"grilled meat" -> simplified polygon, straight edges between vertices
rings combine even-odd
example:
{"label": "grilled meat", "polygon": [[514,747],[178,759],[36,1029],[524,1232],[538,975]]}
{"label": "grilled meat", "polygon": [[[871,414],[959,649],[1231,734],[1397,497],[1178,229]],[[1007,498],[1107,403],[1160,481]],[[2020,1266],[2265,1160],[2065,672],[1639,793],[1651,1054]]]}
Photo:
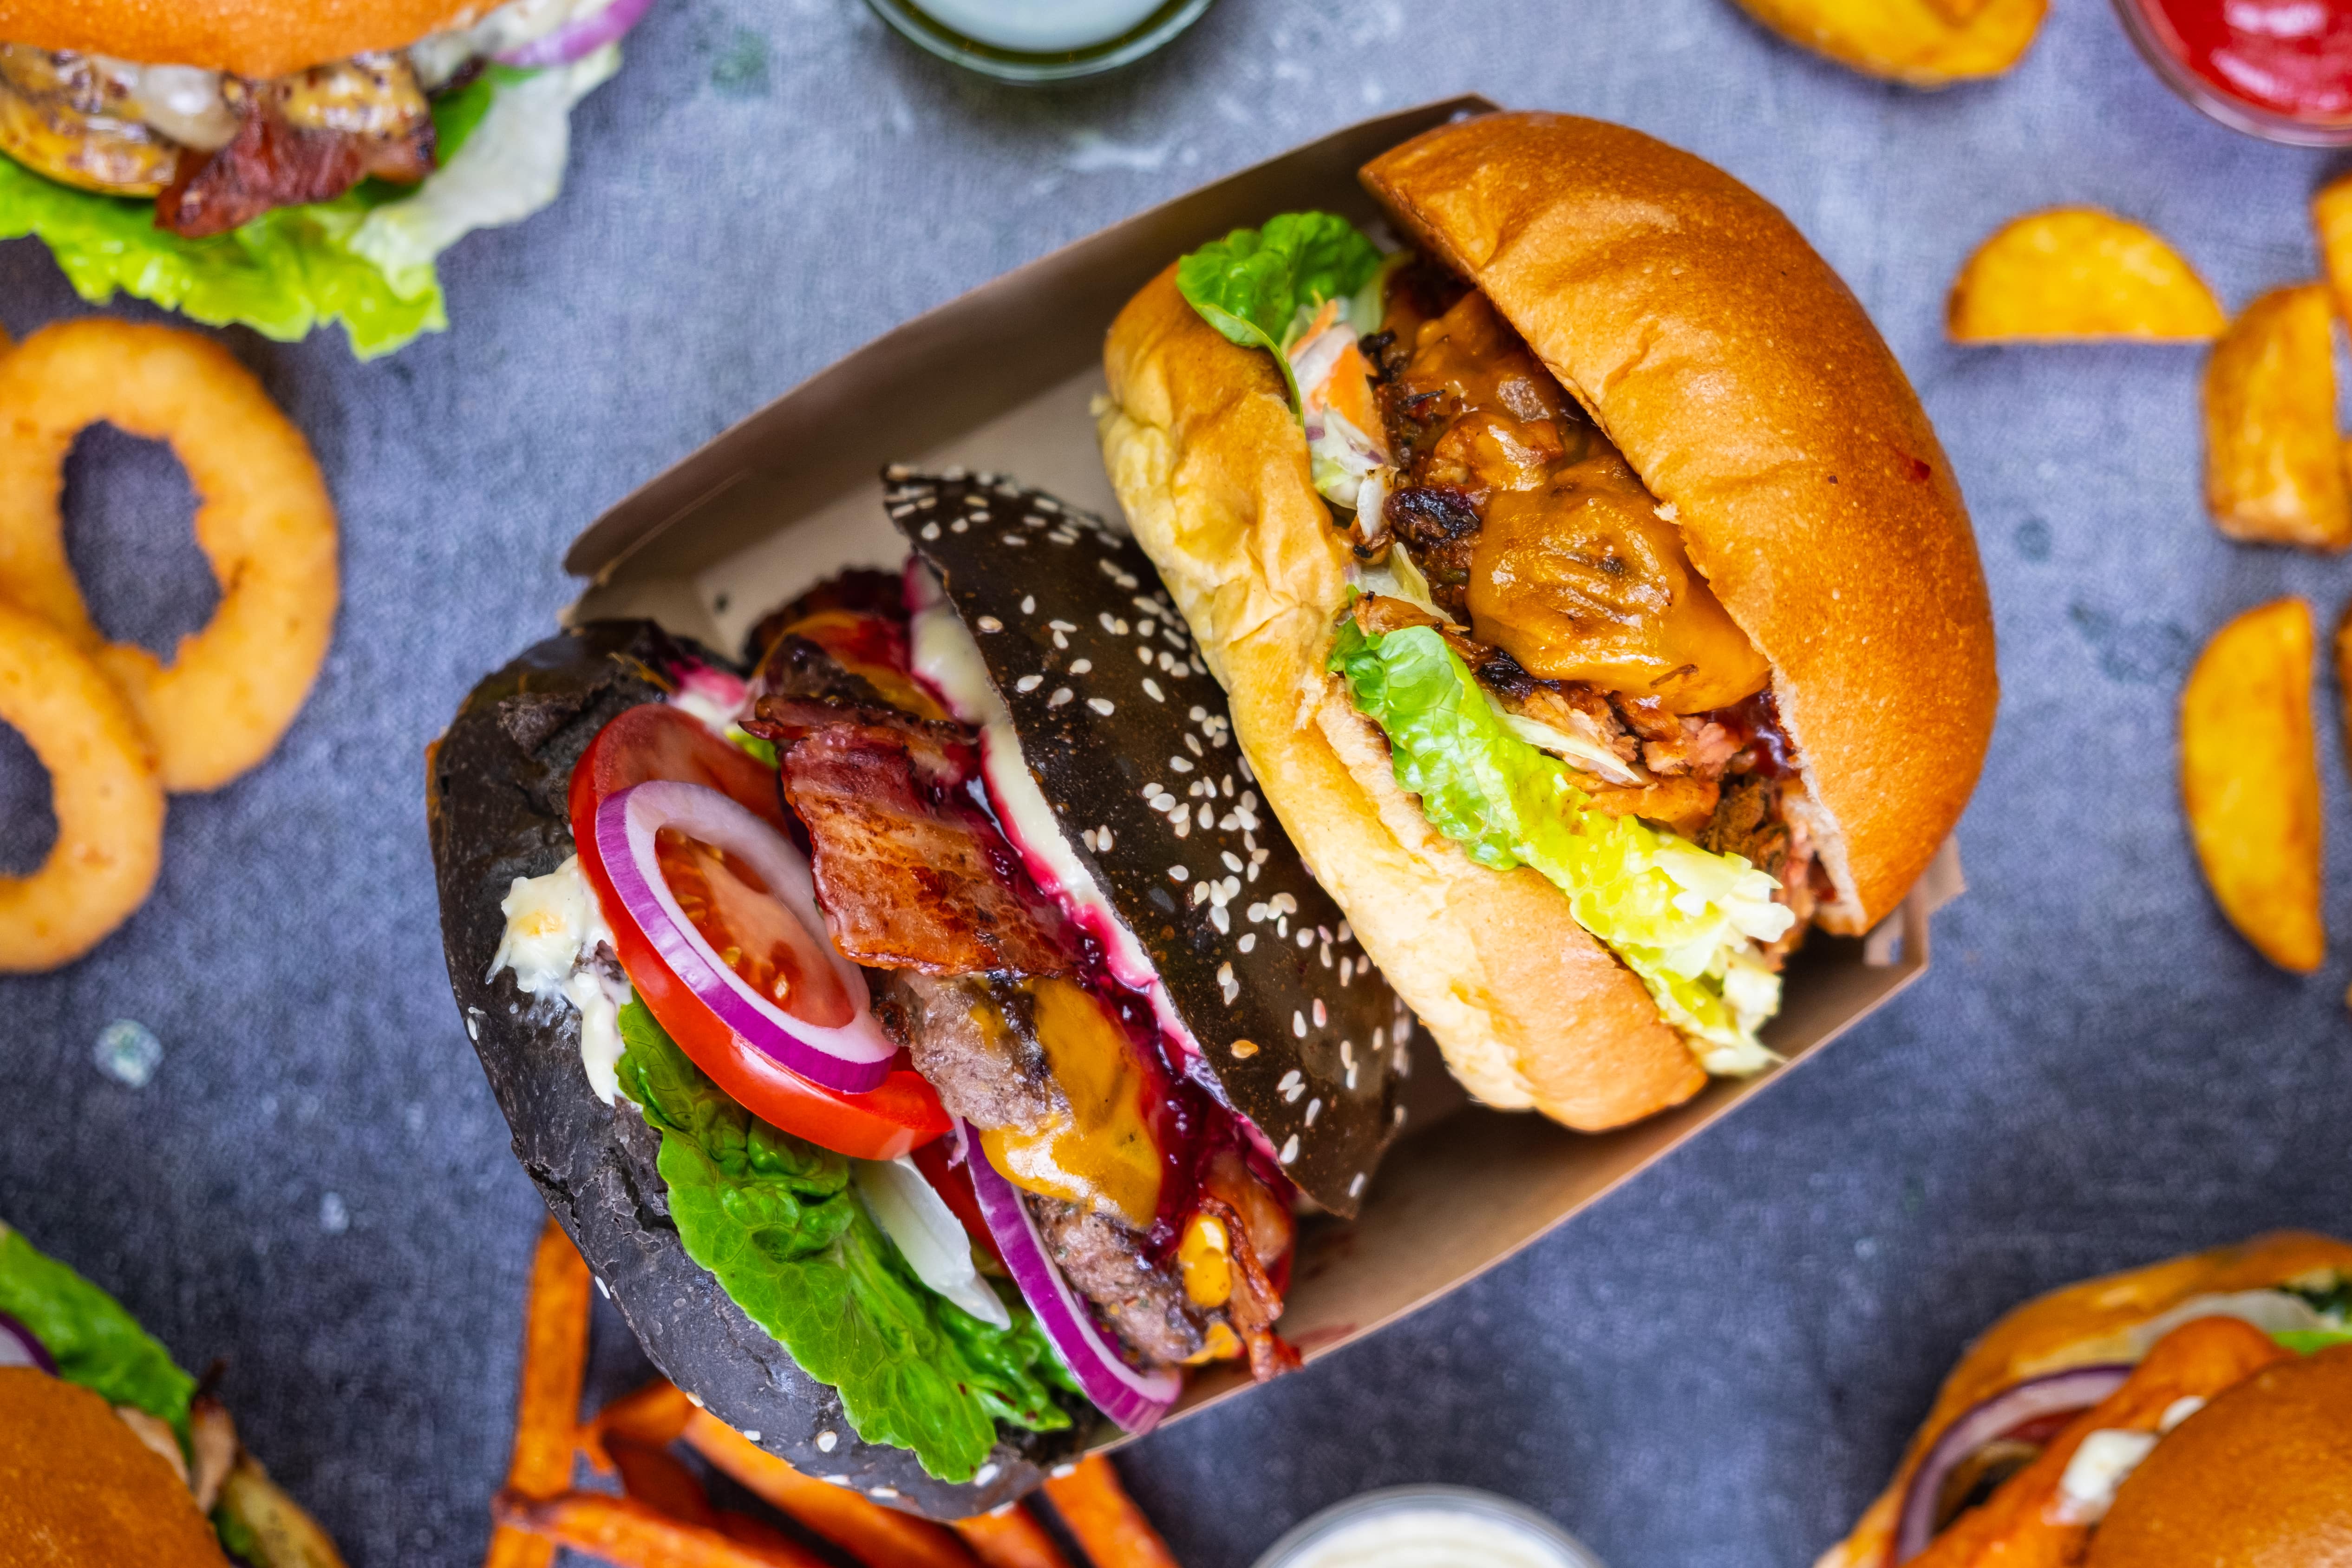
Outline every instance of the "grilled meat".
{"label": "grilled meat", "polygon": [[817,893],[840,951],[859,963],[949,975],[982,973],[1040,975],[1065,973],[1072,967],[1071,948],[1059,910],[1025,889],[1014,853],[966,790],[977,769],[977,751],[961,726],[916,719],[892,710],[767,696],[746,728],[777,743],[784,797],[810,834]]}

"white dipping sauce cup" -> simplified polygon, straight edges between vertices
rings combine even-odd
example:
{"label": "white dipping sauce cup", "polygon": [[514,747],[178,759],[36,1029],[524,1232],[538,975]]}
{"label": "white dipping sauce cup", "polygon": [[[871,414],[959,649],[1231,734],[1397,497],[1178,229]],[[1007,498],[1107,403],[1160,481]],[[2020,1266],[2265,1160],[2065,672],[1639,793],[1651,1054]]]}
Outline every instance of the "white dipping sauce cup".
{"label": "white dipping sauce cup", "polygon": [[1571,1536],[1535,1511],[1507,1500],[1471,1489],[1433,1485],[1398,1488],[1366,1493],[1323,1510],[1282,1537],[1258,1562],[1255,1568],[1605,1568],[1600,1559]]}

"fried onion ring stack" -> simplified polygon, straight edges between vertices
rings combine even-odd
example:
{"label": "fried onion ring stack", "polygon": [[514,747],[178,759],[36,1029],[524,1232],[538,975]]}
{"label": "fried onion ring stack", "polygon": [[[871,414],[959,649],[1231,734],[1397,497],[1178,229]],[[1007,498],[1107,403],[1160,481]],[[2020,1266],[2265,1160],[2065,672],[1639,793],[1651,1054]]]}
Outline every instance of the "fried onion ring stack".
{"label": "fried onion ring stack", "polygon": [[[307,699],[329,647],[339,593],[336,513],[310,447],[252,375],[215,342],[174,329],[91,317],[51,325],[12,350],[0,336],[0,721],[20,730],[52,776],[59,836],[46,863],[29,879],[0,879],[0,973],[51,969],[84,953],[135,910],[153,883],[160,857],[163,794],[215,790],[256,765],[272,751]],[[194,533],[222,587],[218,608],[205,628],[182,639],[169,664],[136,646],[109,641],[94,624],[66,553],[60,503],[65,459],[77,435],[100,421],[170,444],[199,495]]]}

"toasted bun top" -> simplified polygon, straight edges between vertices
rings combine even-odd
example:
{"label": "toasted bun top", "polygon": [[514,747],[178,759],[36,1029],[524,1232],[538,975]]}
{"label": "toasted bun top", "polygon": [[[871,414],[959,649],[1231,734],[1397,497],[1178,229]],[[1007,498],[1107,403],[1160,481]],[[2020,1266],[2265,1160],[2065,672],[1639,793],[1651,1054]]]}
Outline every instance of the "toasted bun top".
{"label": "toasted bun top", "polygon": [[2110,1513],[2093,1536],[2087,1568],[2200,1568],[2221,1563],[2235,1568],[2352,1568],[2352,1345],[2273,1364],[2219,1396],[2164,1438],[2119,1489]]}
{"label": "toasted bun top", "polygon": [[1476,284],[1614,442],[1657,498],[1673,508],[1693,562],[1775,670],[1773,691],[1826,824],[1822,856],[1843,895],[1823,922],[1837,930],[1863,929],[1899,902],[1956,822],[1979,773],[1998,699],[1989,602],[1966,512],[1948,461],[1904,374],[1850,291],[1777,208],[1713,165],[1624,127],[1559,114],[1523,112],[1480,117],[1432,130],[1367,164],[1362,178],[1421,247]]}
{"label": "toasted bun top", "polygon": [[497,0],[0,0],[0,41],[49,49],[96,52],[139,63],[195,66],[252,78],[274,77],[372,50],[402,49],[428,36],[470,21],[490,9]]}
{"label": "toasted bun top", "polygon": [[5,1555],[5,1561],[66,1564],[139,1564],[141,1568],[228,1568],[215,1531],[196,1507],[193,1495],[161,1456],[145,1447],[98,1394],[30,1368],[0,1368],[0,1542],[30,1556]]}

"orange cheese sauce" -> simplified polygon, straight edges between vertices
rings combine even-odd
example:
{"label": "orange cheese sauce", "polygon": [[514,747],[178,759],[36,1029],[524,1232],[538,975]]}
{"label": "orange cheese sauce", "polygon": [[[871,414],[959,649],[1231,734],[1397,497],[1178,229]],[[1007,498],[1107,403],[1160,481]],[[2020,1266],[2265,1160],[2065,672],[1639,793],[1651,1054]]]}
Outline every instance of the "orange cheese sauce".
{"label": "orange cheese sauce", "polygon": [[1150,1232],[1159,1214],[1164,1160],[1150,1124],[1154,1100],[1123,1026],[1091,993],[1064,979],[1031,982],[1036,1037],[1072,1109],[1034,1129],[997,1128],[980,1134],[988,1159],[1011,1182],[1029,1191],[1110,1213],[1139,1231]]}
{"label": "orange cheese sauce", "polygon": [[1770,668],[1691,563],[1680,531],[1617,450],[1480,294],[1474,290],[1432,320],[1392,312],[1391,329],[1412,343],[1412,356],[1387,395],[1416,433],[1407,459],[1412,485],[1454,490],[1476,510],[1482,522],[1470,544],[1465,584],[1473,637],[1505,650],[1537,678],[1588,682],[1603,689],[1660,699],[1671,711],[1691,713],[1727,707],[1764,689]]}

